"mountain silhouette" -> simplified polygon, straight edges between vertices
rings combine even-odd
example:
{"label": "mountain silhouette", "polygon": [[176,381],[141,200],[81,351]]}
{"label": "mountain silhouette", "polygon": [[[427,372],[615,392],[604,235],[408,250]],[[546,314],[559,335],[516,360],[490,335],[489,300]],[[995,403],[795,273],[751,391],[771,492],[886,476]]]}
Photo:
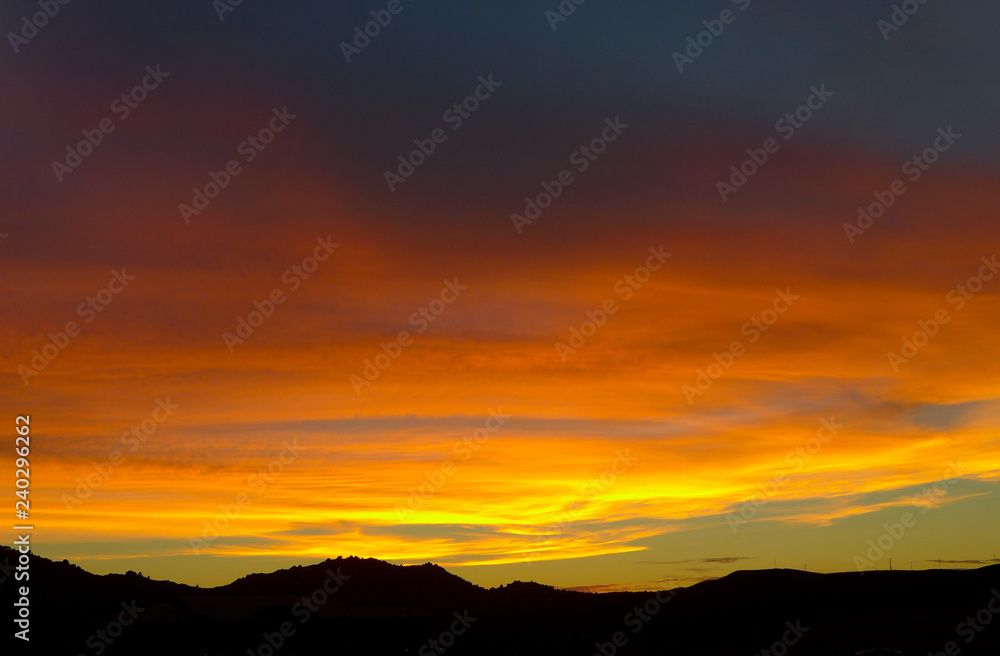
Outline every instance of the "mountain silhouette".
{"label": "mountain silhouette", "polygon": [[29,582],[15,581],[11,570],[18,553],[0,546],[1,587],[7,599],[18,599],[20,585],[30,586],[31,639],[29,652],[53,656],[64,654],[177,656],[358,654],[551,655],[745,655],[769,653],[775,656],[882,654],[924,655],[952,652],[952,656],[1000,655],[1000,565],[973,569],[820,574],[791,570],[739,571],[719,579],[669,591],[591,593],[560,589],[521,580],[491,589],[481,588],[430,563],[408,567],[354,556],[245,576],[224,586],[204,588],[150,579],[136,573],[95,575],[69,563],[32,556]]}

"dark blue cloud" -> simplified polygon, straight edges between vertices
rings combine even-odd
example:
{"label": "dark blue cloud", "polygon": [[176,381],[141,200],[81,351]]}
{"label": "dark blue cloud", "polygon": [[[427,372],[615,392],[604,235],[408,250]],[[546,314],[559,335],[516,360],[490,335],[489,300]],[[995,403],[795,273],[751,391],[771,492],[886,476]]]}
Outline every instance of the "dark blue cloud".
{"label": "dark blue cloud", "polygon": [[[387,215],[399,215],[405,208],[387,194],[381,173],[441,123],[442,112],[474,90],[478,76],[493,74],[503,85],[419,173],[422,182],[403,188],[406,203],[429,198],[438,202],[516,198],[562,168],[568,152],[596,134],[604,117],[620,115],[634,127],[609,166],[593,174],[592,188],[651,190],[669,185],[699,153],[686,141],[711,136],[732,140],[735,153],[774,133],[774,122],[804,102],[812,85],[824,84],[837,95],[803,131],[802,142],[847,146],[901,160],[928,146],[937,127],[951,125],[967,136],[957,156],[995,163],[1000,140],[994,116],[999,94],[993,71],[1000,49],[990,29],[1000,18],[998,5],[927,3],[885,41],[876,23],[892,14],[891,2],[796,3],[791,0],[735,2],[670,3],[587,0],[553,31],[545,12],[558,8],[558,0],[491,2],[401,0],[403,9],[348,65],[341,45],[389,2],[285,3],[245,0],[220,20],[210,0],[183,0],[162,5],[115,2],[67,4],[17,55],[7,51],[5,67],[48,83],[40,104],[70,108],[80,102],[81,84],[66,85],[66,78],[83,81],[98,98],[110,97],[148,63],[162,63],[172,74],[176,90],[206,113],[225,113],[213,100],[238,90],[242,101],[265,112],[275,105],[292,105],[318,138],[304,158],[349,180],[359,197],[377,193]],[[735,20],[680,74],[673,56],[725,9],[734,11]],[[174,134],[150,138],[150,147],[163,151],[204,138],[180,122]],[[35,1],[19,0],[4,7],[3,23],[11,30],[37,8]]]}

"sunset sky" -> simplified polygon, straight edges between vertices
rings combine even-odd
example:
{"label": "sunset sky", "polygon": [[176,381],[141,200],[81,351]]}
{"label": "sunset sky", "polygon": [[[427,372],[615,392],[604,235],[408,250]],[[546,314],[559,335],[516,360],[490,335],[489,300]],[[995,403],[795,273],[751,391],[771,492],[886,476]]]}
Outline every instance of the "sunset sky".
{"label": "sunset sky", "polygon": [[[915,518],[873,567],[972,567],[1000,553],[1000,302],[998,6],[927,2],[895,32],[878,27],[893,11],[891,2],[583,3],[563,22],[545,16],[558,2],[409,2],[349,62],[341,45],[388,3],[244,2],[220,17],[209,0],[150,7],[123,2],[69,3],[31,38],[1,54],[0,269],[3,291],[0,392],[11,436],[16,415],[31,414],[34,552],[100,573],[130,570],[192,584],[218,585],[249,573],[355,554],[405,564],[432,561],[487,587],[518,579],[597,590],[685,585],[734,571],[775,566],[849,572],[906,512]],[[680,71],[676,56],[725,9],[734,19]],[[114,127],[69,170],[56,165],[105,119]],[[573,179],[529,224],[526,206],[566,170]],[[751,149],[768,157],[735,192],[720,192]],[[16,0],[0,9],[3,32],[16,31],[38,3]],[[434,151],[401,182],[387,182],[419,143]],[[845,229],[880,197],[893,202],[863,230]],[[810,117],[790,132],[785,116],[808,104]],[[205,207],[193,191],[228,179]],[[142,101],[114,103],[146,79]],[[479,91],[474,112],[447,111]],[[278,130],[267,144],[247,140],[265,128]]]}

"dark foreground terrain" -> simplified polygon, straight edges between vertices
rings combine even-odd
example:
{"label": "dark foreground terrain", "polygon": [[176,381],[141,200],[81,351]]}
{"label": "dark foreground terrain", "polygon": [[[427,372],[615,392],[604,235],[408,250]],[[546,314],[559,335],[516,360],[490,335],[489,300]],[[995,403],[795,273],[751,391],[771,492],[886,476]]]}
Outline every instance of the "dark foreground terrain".
{"label": "dark foreground terrain", "polygon": [[[399,566],[372,559],[342,558],[265,574],[254,574],[218,588],[204,589],[145,578],[137,574],[95,576],[73,565],[32,556],[30,574],[31,644],[8,637],[14,653],[75,656],[242,655],[278,656],[415,654],[490,655],[598,655],[772,654],[776,656],[855,654],[869,650],[868,655],[1000,655],[1000,565],[977,569],[818,574],[789,570],[743,571],[672,592],[583,594],[520,581],[487,591],[433,565]],[[18,592],[11,568],[16,562],[16,552],[4,547],[0,551],[3,598],[15,603]],[[12,635],[17,625],[5,622]],[[7,604],[10,618],[17,611]]]}

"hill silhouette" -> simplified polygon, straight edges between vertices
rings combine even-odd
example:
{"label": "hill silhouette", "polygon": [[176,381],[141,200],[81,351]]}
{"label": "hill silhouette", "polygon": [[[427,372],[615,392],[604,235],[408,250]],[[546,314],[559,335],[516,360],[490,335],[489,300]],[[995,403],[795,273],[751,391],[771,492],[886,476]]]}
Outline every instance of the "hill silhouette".
{"label": "hill silhouette", "polygon": [[[30,651],[17,653],[117,655],[212,655],[413,654],[552,655],[757,654],[830,656],[862,653],[920,655],[944,653],[950,641],[956,655],[1000,655],[1000,565],[974,569],[821,574],[790,570],[742,571],[672,591],[590,593],[518,581],[492,589],[481,588],[432,564],[405,566],[354,557],[329,559],[319,563],[245,576],[222,587],[202,588],[150,579],[133,572],[98,576],[69,563],[32,556],[30,583],[32,623]],[[7,599],[15,599],[14,577],[8,574],[1,584]],[[0,566],[16,561],[16,551],[1,547]],[[115,626],[119,619],[129,620],[126,627]]]}

